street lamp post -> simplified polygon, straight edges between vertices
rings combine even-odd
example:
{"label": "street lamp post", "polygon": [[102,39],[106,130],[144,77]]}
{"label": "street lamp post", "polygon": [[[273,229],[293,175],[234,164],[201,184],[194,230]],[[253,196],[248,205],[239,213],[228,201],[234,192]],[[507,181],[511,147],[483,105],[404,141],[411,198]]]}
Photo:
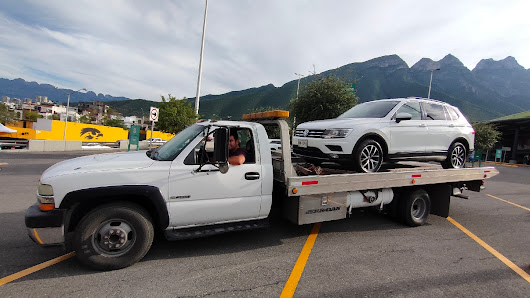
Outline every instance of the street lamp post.
{"label": "street lamp post", "polygon": [[296,98],[297,100],[299,95],[300,81],[302,76],[303,78],[303,75],[301,74],[295,73],[293,73],[299,77],[298,80],[297,92],[297,96]]}
{"label": "street lamp post", "polygon": [[[67,102],[66,113],[64,129],[63,137],[63,141],[66,141],[66,134],[67,124],[69,109],[70,96],[73,92],[69,92],[68,95]],[[78,92],[84,90],[82,91],[87,91],[87,89],[86,88],[82,88],[74,92]]]}
{"label": "street lamp post", "polygon": [[204,46],[205,34],[206,24],[207,14],[208,4],[208,0],[206,0],[205,4],[205,8],[203,26],[202,38],[201,47],[198,78],[195,105],[195,114],[199,115],[199,106],[200,90],[202,71],[202,66],[203,56]]}
{"label": "street lamp post", "polygon": [[433,72],[436,71],[440,70],[440,68],[435,68],[437,69],[432,69],[431,71],[430,80],[428,92],[428,99],[430,99],[431,87],[432,82]]}

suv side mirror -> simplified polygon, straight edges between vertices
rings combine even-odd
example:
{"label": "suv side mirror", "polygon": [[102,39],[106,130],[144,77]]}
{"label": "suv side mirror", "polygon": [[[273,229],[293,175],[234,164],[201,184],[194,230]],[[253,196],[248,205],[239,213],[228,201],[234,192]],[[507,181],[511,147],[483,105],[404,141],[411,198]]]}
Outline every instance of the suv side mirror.
{"label": "suv side mirror", "polygon": [[228,172],[228,128],[221,127],[217,129],[214,133],[214,151],[213,162],[219,164],[219,168],[222,174]]}
{"label": "suv side mirror", "polygon": [[396,118],[396,122],[398,123],[404,120],[410,120],[412,119],[412,115],[408,113],[400,112],[402,113],[397,113]]}

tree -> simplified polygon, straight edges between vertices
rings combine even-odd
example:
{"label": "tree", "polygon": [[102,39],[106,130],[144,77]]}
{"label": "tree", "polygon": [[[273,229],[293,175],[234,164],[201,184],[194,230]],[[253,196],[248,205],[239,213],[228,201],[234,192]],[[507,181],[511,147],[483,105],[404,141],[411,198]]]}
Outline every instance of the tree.
{"label": "tree", "polygon": [[109,119],[104,119],[102,122],[103,125],[106,126],[116,127],[124,129],[126,128],[122,120],[117,119],[113,119],[111,118]]}
{"label": "tree", "polygon": [[321,77],[301,89],[298,99],[293,99],[290,104],[293,117],[296,117],[296,123],[301,123],[314,120],[328,119],[335,118],[352,107],[358,102],[358,98],[355,93],[350,89],[351,83],[349,84],[333,75],[326,77]]}
{"label": "tree", "polygon": [[161,96],[162,101],[159,106],[159,121],[155,125],[158,129],[164,132],[176,134],[188,126],[196,122],[197,117],[191,103],[187,102],[183,99],[184,100],[177,100],[173,95],[172,97],[169,93],[167,101],[164,96]]}
{"label": "tree", "polygon": [[0,123],[6,124],[14,122],[16,118],[16,116],[14,112],[9,110],[6,104],[0,104]]}
{"label": "tree", "polygon": [[44,117],[37,112],[33,111],[23,111],[23,117],[26,121],[27,120],[34,122],[37,121],[38,118],[42,118]]}
{"label": "tree", "polygon": [[474,122],[473,127],[475,131],[475,150],[486,151],[490,149],[500,140],[501,136],[501,132],[499,132],[494,124],[489,123],[485,122],[475,123]]}

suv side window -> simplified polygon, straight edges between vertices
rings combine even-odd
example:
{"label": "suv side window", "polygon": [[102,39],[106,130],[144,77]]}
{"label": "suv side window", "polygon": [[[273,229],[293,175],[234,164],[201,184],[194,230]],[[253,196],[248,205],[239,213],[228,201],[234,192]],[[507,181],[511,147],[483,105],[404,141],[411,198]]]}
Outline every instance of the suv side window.
{"label": "suv side window", "polygon": [[412,115],[411,121],[412,120],[420,120],[422,119],[422,115],[420,106],[419,102],[407,102],[399,108],[396,114],[397,116],[397,113],[408,113]]}
{"label": "suv side window", "polygon": [[446,120],[446,116],[442,105],[433,103],[422,103],[422,105],[425,111],[425,119],[428,120]]}
{"label": "suv side window", "polygon": [[448,112],[452,120],[457,120],[459,117],[458,113],[454,110],[455,109],[449,106],[446,106]]}

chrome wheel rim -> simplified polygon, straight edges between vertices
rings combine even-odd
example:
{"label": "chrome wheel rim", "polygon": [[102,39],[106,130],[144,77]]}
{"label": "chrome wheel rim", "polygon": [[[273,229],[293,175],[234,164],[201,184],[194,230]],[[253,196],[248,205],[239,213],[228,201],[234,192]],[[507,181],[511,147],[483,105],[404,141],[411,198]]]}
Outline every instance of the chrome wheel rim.
{"label": "chrome wheel rim", "polygon": [[458,145],[452,150],[451,155],[451,163],[454,169],[455,168],[460,168],[464,166],[466,152],[464,147],[460,145]]}
{"label": "chrome wheel rim", "polygon": [[378,169],[381,162],[381,153],[377,146],[373,145],[366,145],[362,150],[360,156],[360,162],[362,169],[366,172],[374,172]]}
{"label": "chrome wheel rim", "polygon": [[96,230],[92,237],[93,247],[102,255],[110,257],[117,257],[123,255],[129,251],[135,242],[136,236],[136,232],[130,223],[124,220],[118,219],[114,219],[103,222]]}

